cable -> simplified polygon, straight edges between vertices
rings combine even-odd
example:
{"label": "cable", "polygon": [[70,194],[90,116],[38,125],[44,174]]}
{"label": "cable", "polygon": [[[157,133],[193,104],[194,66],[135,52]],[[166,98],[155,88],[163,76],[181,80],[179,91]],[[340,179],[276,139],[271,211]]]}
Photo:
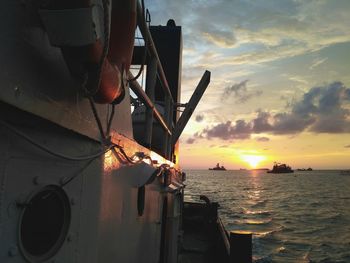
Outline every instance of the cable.
{"label": "cable", "polygon": [[107,124],[107,129],[106,133],[107,137],[109,135],[112,123],[115,112],[115,104],[112,104],[112,108]]}
{"label": "cable", "polygon": [[[115,144],[111,144],[104,150],[90,155],[74,157],[65,155],[65,154],[55,152],[45,146],[42,145],[31,138],[11,125],[0,119],[0,124],[17,135],[21,137],[39,149],[56,157],[71,161],[89,161],[82,168],[79,173],[76,174],[69,178],[63,183],[59,186],[62,188],[71,182],[76,178],[81,175],[84,170],[97,158],[112,150],[114,153],[119,154],[114,150],[117,149],[128,162],[132,164],[136,164],[140,163],[146,159],[149,159],[151,163],[150,165],[153,165],[153,160],[149,155],[142,153],[141,155],[139,152],[135,153],[132,157],[129,157],[124,150],[122,146]],[[167,164],[161,164],[157,169],[151,177],[158,176],[166,170],[173,169]],[[136,161],[131,158],[136,156],[140,158]]]}
{"label": "cable", "polygon": [[2,120],[0,120],[0,124],[13,132],[18,136],[22,137],[24,139],[28,142],[40,149],[56,157],[71,161],[81,161],[90,160],[98,157],[101,156],[110,150],[115,146],[113,145],[109,146],[103,150],[89,155],[83,156],[78,156],[76,157],[72,156],[68,156],[64,154],[55,152],[47,147],[42,145],[31,138],[11,125]]}
{"label": "cable", "polygon": [[101,121],[98,115],[96,107],[94,102],[92,98],[92,97],[88,96],[90,97],[88,97],[93,114],[98,127],[103,144],[104,142],[105,144],[106,138],[105,133],[104,133]]}
{"label": "cable", "polygon": [[134,164],[139,163],[143,161],[143,159],[140,159],[136,161],[132,160],[132,157],[129,157],[121,146],[116,144],[113,144],[113,148],[112,146],[113,149],[117,148],[122,155],[129,163]]}
{"label": "cable", "polygon": [[62,188],[73,181],[76,178],[81,175],[83,175],[82,172],[86,170],[84,169],[87,169],[94,160],[96,158],[89,160],[82,168],[81,170],[74,175],[72,176],[59,186]]}

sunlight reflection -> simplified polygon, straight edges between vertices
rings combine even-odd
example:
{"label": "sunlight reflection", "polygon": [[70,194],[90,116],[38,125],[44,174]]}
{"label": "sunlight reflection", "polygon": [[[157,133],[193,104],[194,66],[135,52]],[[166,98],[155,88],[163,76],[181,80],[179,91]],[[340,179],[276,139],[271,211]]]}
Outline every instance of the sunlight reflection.
{"label": "sunlight reflection", "polygon": [[264,160],[266,160],[266,158],[265,156],[257,155],[247,155],[243,154],[242,156],[241,154],[241,159],[245,162],[249,164],[251,168],[256,168],[259,163]]}

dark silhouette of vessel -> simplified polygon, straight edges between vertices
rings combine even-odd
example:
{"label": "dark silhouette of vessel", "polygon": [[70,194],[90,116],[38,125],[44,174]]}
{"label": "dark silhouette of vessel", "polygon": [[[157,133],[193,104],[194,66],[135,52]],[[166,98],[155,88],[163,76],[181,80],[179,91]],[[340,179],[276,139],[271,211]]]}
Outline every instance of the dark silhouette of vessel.
{"label": "dark silhouette of vessel", "polygon": [[211,170],[219,170],[226,171],[226,168],[224,166],[220,166],[220,165],[218,162],[215,167],[211,168],[208,169]]}
{"label": "dark silhouette of vessel", "polygon": [[296,170],[298,171],[312,171],[314,170],[310,167],[306,169],[304,168],[300,168]]}
{"label": "dark silhouette of vessel", "polygon": [[268,173],[292,173],[295,171],[291,169],[291,167],[285,164],[276,163],[275,161],[273,168],[271,168],[273,169],[266,172]]}

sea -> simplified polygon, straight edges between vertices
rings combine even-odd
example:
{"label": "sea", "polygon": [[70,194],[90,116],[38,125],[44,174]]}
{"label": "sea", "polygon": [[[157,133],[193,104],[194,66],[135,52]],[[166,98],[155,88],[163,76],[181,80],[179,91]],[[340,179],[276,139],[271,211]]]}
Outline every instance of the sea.
{"label": "sea", "polygon": [[257,263],[268,262],[279,262],[283,263],[294,262],[345,262],[350,263],[350,173],[344,173],[340,171],[298,171],[288,174],[270,174],[265,171],[235,170],[229,171],[187,170],[186,175],[185,201],[199,201],[199,195],[206,195],[211,201],[220,203],[219,215],[228,231],[234,231],[241,230],[253,232],[253,261]]}

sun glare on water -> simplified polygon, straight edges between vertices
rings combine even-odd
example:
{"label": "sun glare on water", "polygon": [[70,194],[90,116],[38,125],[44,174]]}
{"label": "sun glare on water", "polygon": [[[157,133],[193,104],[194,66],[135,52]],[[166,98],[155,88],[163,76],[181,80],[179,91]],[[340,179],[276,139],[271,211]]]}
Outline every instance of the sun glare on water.
{"label": "sun glare on water", "polygon": [[251,168],[257,168],[257,167],[261,161],[265,160],[266,158],[266,157],[258,155],[242,155],[241,157],[244,162],[248,163]]}

